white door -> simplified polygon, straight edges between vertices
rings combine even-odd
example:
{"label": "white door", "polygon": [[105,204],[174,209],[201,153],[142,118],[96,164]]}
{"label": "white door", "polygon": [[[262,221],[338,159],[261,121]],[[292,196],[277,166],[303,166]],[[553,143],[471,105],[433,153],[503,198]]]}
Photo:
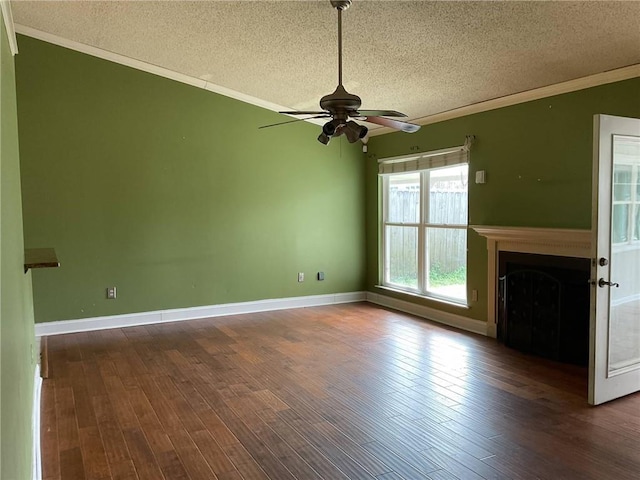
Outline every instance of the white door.
{"label": "white door", "polygon": [[589,404],[596,405],[640,390],[640,120],[606,115],[594,115],[594,146],[592,242],[590,345],[589,376]]}

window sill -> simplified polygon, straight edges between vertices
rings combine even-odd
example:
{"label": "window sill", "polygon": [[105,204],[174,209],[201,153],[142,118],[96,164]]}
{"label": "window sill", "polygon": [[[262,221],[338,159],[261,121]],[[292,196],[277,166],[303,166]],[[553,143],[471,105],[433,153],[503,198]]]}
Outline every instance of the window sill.
{"label": "window sill", "polygon": [[430,296],[422,295],[417,293],[382,285],[374,285],[375,288],[396,293],[405,295],[413,298],[431,301],[437,303],[443,304],[462,309],[468,310],[472,307],[466,303],[458,302],[454,300],[442,298],[443,297]]}

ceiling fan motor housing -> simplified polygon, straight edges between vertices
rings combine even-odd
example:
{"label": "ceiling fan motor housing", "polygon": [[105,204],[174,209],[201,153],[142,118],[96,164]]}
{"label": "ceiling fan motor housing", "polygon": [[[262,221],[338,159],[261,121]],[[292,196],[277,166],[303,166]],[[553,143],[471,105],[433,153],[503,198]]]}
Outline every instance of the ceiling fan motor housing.
{"label": "ceiling fan motor housing", "polygon": [[361,118],[365,121],[409,132],[417,131],[420,127],[416,125],[384,117],[406,117],[406,115],[392,110],[360,110],[362,102],[360,97],[347,92],[342,83],[342,12],[350,7],[352,0],[330,0],[331,6],[338,11],[338,85],[333,93],[321,97],[320,102],[321,111],[283,111],[279,113],[294,115],[315,115],[304,120],[331,117],[331,120],[324,124],[322,132],[317,139],[326,146],[332,137],[345,135],[350,143],[364,138],[368,133],[368,128],[348,118]]}
{"label": "ceiling fan motor housing", "polygon": [[339,85],[334,92],[321,98],[320,103],[320,107],[324,110],[328,111],[335,115],[345,116],[344,117],[348,116],[349,112],[355,112],[361,107],[361,98],[356,95],[351,94],[346,91],[342,85]]}

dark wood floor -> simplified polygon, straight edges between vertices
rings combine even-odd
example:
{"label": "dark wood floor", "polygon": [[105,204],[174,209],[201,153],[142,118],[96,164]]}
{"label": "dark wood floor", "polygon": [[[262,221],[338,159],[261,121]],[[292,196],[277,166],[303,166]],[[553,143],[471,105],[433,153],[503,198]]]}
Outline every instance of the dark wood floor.
{"label": "dark wood floor", "polygon": [[42,429],[44,478],[49,479],[275,479],[436,479],[638,479],[640,474],[640,395],[634,395],[593,409],[586,404],[586,370],[533,358],[498,345],[494,340],[448,329],[405,315],[366,304],[355,304],[264,313],[49,337],[49,379],[44,380]]}

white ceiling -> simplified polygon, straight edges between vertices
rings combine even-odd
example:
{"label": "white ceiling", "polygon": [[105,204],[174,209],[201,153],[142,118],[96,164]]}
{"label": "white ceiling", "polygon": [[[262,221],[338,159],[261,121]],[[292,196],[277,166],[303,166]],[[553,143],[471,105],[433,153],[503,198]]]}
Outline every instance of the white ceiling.
{"label": "white ceiling", "polygon": [[[345,88],[363,98],[363,109],[398,109],[414,120],[475,103],[640,63],[640,2],[589,1],[585,2],[552,1],[544,2],[386,1],[358,0],[343,15]],[[179,72],[290,109],[317,109],[320,97],[333,91],[337,82],[337,15],[328,0],[288,1],[39,1],[12,0],[15,23]]]}

